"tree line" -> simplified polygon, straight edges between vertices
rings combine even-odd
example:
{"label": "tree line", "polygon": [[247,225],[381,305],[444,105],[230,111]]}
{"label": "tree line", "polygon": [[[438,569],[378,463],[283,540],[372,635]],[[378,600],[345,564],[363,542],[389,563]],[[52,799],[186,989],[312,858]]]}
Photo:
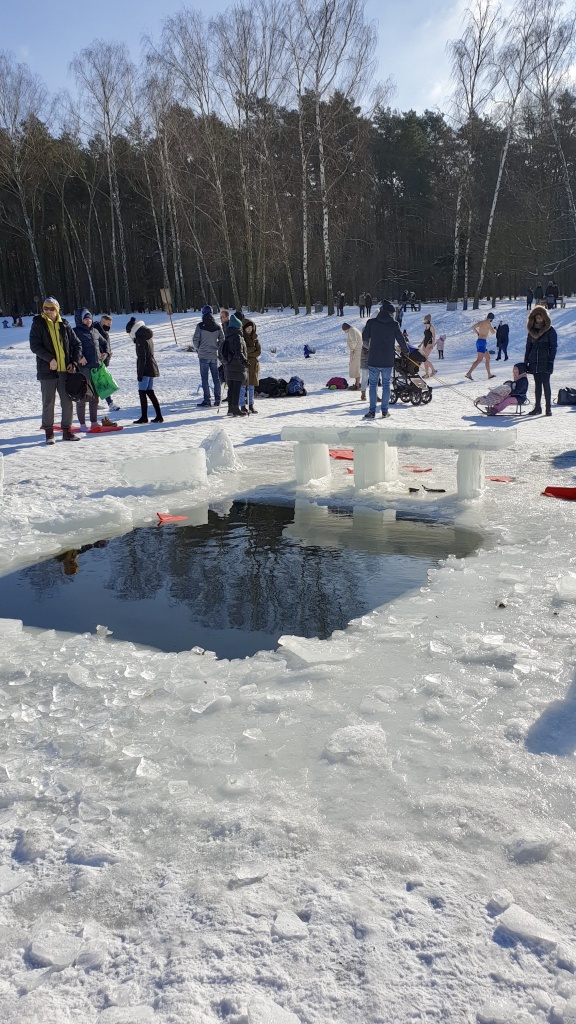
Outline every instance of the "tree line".
{"label": "tree line", "polygon": [[401,112],[391,107],[391,82],[375,83],[376,27],[365,20],[364,0],[243,0],[211,20],[188,8],[165,20],[159,39],[146,38],[137,69],[123,43],[96,40],[76,55],[70,65],[75,94],[51,97],[39,78],[7,52],[0,52],[0,307],[27,312],[43,295],[54,292],[68,310],[83,304],[116,312],[158,307],[160,288],[170,288],[176,310],[226,304],[257,310],[278,304],[309,312],[318,300],[333,313],[336,290],[354,302],[361,291],[393,298],[407,288],[428,299],[471,299],[476,308],[481,297],[512,295],[554,277],[563,293],[575,288],[576,205],[573,194],[576,163],[576,96],[570,77],[576,35],[574,14],[561,0],[518,0],[506,18],[496,0],[471,0],[460,38],[447,44],[452,70],[452,93],[447,111]]}

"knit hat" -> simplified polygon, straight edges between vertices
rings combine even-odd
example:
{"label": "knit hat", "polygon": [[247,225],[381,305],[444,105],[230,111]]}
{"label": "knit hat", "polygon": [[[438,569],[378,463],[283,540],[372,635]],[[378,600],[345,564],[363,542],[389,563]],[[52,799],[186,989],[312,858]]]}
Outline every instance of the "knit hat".
{"label": "knit hat", "polygon": [[60,305],[57,299],[52,296],[48,296],[48,297],[44,299],[43,305],[49,304],[54,306],[59,312],[60,308]]}
{"label": "knit hat", "polygon": [[204,305],[201,310],[201,313],[202,317],[213,314],[213,308],[209,305]]}
{"label": "knit hat", "polygon": [[144,321],[140,320],[136,320],[133,316],[126,325],[126,330],[130,337],[134,342],[136,334],[138,329],[145,326]]}
{"label": "knit hat", "polygon": [[522,374],[527,372],[527,368],[526,363],[522,362],[518,362],[520,363],[514,364],[514,368],[518,370],[519,374]]}
{"label": "knit hat", "polygon": [[384,299],[381,303],[380,310],[394,314],[395,312],[395,308],[393,304],[388,300]]}
{"label": "knit hat", "polygon": [[81,311],[81,319],[83,320],[89,316],[92,320],[92,315],[91,311],[85,308],[84,307]]}
{"label": "knit hat", "polygon": [[139,322],[140,324],[134,335],[134,340],[142,342],[150,340],[153,336],[153,331],[149,328],[145,326],[143,322]]}
{"label": "knit hat", "polygon": [[230,326],[240,329],[242,327],[242,323],[234,313],[230,315],[229,322]]}

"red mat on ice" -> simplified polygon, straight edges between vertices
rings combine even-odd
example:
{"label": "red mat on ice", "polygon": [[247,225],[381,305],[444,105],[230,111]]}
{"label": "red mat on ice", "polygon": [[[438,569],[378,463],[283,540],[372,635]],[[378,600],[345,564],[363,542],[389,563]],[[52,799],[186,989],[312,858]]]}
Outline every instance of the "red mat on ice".
{"label": "red mat on ice", "polygon": [[420,473],[424,473],[431,472],[433,468],[421,468],[417,466],[411,465],[406,465],[401,468],[409,469],[415,472]]}
{"label": "red mat on ice", "polygon": [[562,499],[576,501],[576,487],[563,487],[549,486],[541,493],[544,495]]}
{"label": "red mat on ice", "polygon": [[493,482],[514,482],[515,478],[506,476],[486,476],[486,479]]}
{"label": "red mat on ice", "polygon": [[[124,426],[99,426],[95,428],[90,428],[84,433],[95,434],[113,432],[117,432],[123,430]],[[76,426],[73,426],[70,428],[72,432],[80,432],[80,427]],[[58,432],[62,430],[62,426],[54,426],[54,431]],[[43,430],[42,426],[39,430]]]}
{"label": "red mat on ice", "polygon": [[329,453],[330,457],[334,459],[345,460],[353,460],[353,449],[329,449]]}
{"label": "red mat on ice", "polygon": [[189,518],[186,516],[174,516],[167,513],[156,513],[159,520],[159,524],[181,521],[185,521]]}

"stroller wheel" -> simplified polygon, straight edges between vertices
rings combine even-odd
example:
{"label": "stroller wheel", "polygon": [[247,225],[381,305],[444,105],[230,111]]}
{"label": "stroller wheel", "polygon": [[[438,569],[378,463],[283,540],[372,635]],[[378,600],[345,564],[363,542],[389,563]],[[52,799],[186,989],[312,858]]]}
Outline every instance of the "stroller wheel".
{"label": "stroller wheel", "polygon": [[431,389],[427,389],[421,393],[421,400],[422,404],[427,404],[431,402],[433,393]]}
{"label": "stroller wheel", "polygon": [[399,397],[400,401],[406,404],[410,403],[410,391],[406,388],[402,388],[399,393]]}
{"label": "stroller wheel", "polygon": [[389,400],[389,404],[393,405],[397,403],[398,399],[398,395],[395,389],[393,387],[390,392]]}
{"label": "stroller wheel", "polygon": [[421,404],[422,398],[422,393],[418,390],[411,390],[409,394],[409,399],[411,403],[415,406]]}

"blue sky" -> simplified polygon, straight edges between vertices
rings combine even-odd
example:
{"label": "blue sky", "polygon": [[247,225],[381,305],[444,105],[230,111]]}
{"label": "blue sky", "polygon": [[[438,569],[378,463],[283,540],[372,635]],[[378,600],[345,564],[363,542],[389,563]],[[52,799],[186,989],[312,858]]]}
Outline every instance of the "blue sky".
{"label": "blue sky", "polygon": [[[96,38],[127,43],[134,59],[138,60],[141,36],[148,31],[153,37],[159,37],[162,19],[184,6],[182,0],[165,0],[160,4],[155,0],[99,0],[83,4],[75,0],[15,0],[3,7],[1,48],[12,51],[42,77],[52,92],[73,87],[66,68],[74,54]],[[394,76],[397,88],[392,105],[400,109],[445,109],[449,82],[449,64],[445,51],[446,40],[457,36],[461,30],[463,12],[467,4],[465,0],[367,0],[366,17],[377,20],[379,31],[379,78]],[[223,11],[229,4],[229,0],[199,0],[195,6],[209,13]]]}

